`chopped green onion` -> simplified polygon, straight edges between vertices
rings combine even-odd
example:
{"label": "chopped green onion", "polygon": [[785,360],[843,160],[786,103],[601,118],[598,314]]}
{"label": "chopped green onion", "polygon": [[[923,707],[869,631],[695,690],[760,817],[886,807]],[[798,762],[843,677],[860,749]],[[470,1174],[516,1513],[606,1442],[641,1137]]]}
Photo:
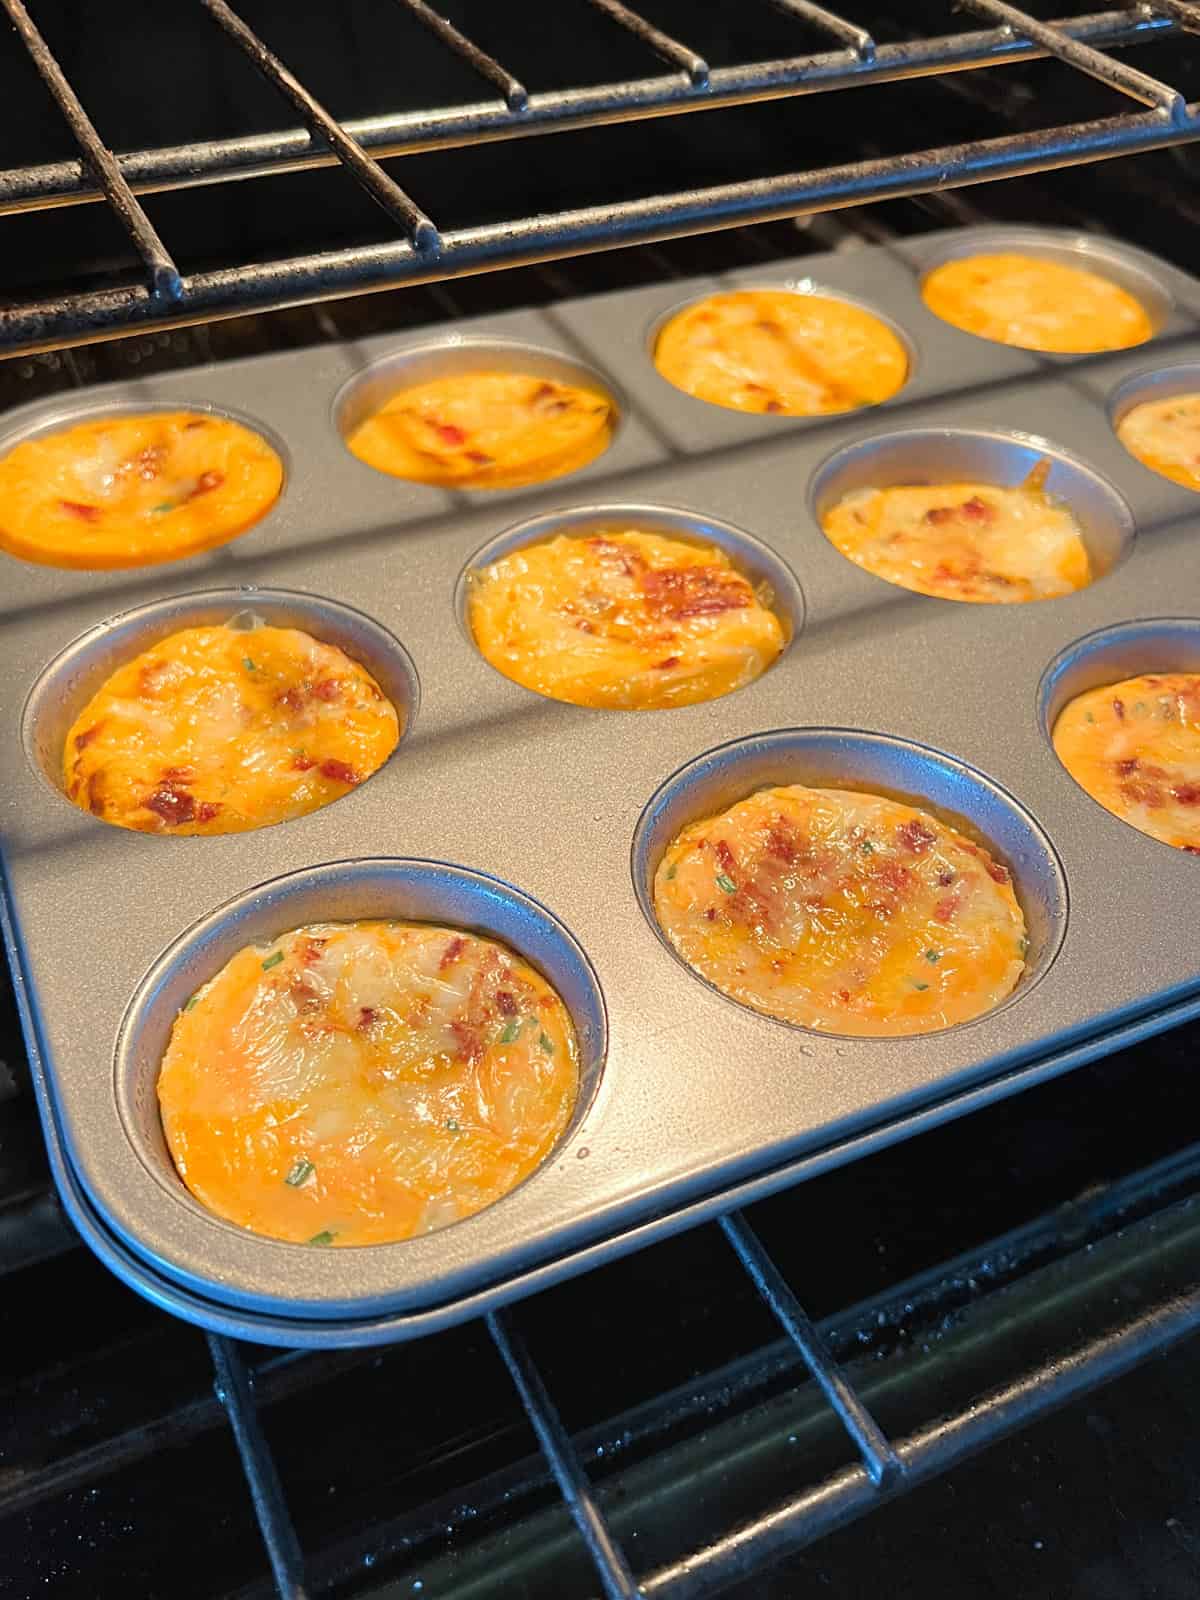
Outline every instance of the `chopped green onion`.
{"label": "chopped green onion", "polygon": [[677,871],[677,863],[673,863],[666,869],[665,878],[668,882],[672,880],[676,877]]}
{"label": "chopped green onion", "polygon": [[868,840],[861,841],[860,849],[862,853],[868,855],[873,853],[876,847],[872,841]]}
{"label": "chopped green onion", "polygon": [[187,1012],[192,1010],[198,1002],[199,996],[198,992],[192,994],[183,1006],[183,1010]]}
{"label": "chopped green onion", "polygon": [[1030,946],[1030,941],[1028,935],[1023,935],[1019,942],[1019,952],[1022,957],[1027,956]]}
{"label": "chopped green onion", "polygon": [[519,1034],[521,1026],[521,1019],[515,1017],[509,1019],[499,1036],[499,1043],[504,1044],[513,1042]]}
{"label": "chopped green onion", "polygon": [[294,1164],[284,1180],[287,1186],[296,1187],[302,1186],[315,1171],[314,1165],[307,1157],[301,1157]]}
{"label": "chopped green onion", "polygon": [[1094,724],[1095,719],[1093,714],[1090,711],[1085,714],[1085,718],[1086,722]]}
{"label": "chopped green onion", "polygon": [[252,659],[246,656],[241,662],[247,671],[252,672],[256,671],[256,666]]}
{"label": "chopped green onion", "polygon": [[715,882],[726,894],[732,894],[737,892],[737,884],[725,874],[721,873],[717,875]]}
{"label": "chopped green onion", "polygon": [[1134,703],[1133,709],[1136,714],[1144,714],[1146,710],[1146,705],[1144,701],[1139,701]]}
{"label": "chopped green onion", "polygon": [[269,970],[283,961],[284,957],[282,950],[277,950],[261,962],[261,966],[264,971]]}
{"label": "chopped green onion", "polygon": [[450,1119],[446,1122],[445,1126],[448,1131],[456,1132],[460,1131],[460,1123],[455,1119]]}
{"label": "chopped green onion", "polygon": [[175,507],[174,502],[163,502],[153,507],[152,510],[155,513],[164,513],[172,511]]}
{"label": "chopped green onion", "polygon": [[936,964],[941,958],[942,952],[932,949],[925,950],[925,959],[932,964]]}
{"label": "chopped green onion", "polygon": [[539,1044],[543,1051],[549,1054],[554,1054],[554,1046],[553,1042],[543,1030],[539,1036]]}
{"label": "chopped green onion", "polygon": [[914,982],[913,987],[918,991],[926,991],[929,987],[928,983],[920,982]]}
{"label": "chopped green onion", "polygon": [[332,1244],[336,1236],[334,1232],[329,1230],[323,1230],[308,1240],[308,1245],[322,1246]]}

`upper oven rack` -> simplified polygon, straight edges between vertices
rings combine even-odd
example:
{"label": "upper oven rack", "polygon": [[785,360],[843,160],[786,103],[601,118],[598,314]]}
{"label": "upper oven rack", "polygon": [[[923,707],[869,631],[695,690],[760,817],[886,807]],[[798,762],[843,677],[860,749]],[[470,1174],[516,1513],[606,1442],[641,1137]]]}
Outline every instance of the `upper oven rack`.
{"label": "upper oven rack", "polygon": [[[26,353],[529,263],[600,249],[894,198],[1185,143],[1200,137],[1200,105],[1108,51],[1200,29],[1200,0],[1156,0],[1045,23],[1003,0],[960,0],[987,28],[878,45],[866,31],[812,0],[769,0],[776,8],[829,38],[829,51],[713,68],[683,40],[669,37],[621,0],[587,0],[671,70],[627,81],[534,93],[423,0],[396,1],[494,89],[494,97],[471,104],[338,122],[224,0],[197,0],[214,22],[299,114],[303,125],[265,134],[114,154],[104,142],[21,0],[0,0],[80,147],[80,159],[0,170],[0,212],[14,213],[99,201],[107,202],[145,266],[144,282],[0,306],[0,354]],[[547,132],[1010,64],[1051,56],[1122,94],[1143,108],[1125,114],[867,160],[445,230],[419,208],[379,161],[408,153],[508,140]],[[340,163],[393,221],[396,236],[380,242],[182,275],[136,196]]]}

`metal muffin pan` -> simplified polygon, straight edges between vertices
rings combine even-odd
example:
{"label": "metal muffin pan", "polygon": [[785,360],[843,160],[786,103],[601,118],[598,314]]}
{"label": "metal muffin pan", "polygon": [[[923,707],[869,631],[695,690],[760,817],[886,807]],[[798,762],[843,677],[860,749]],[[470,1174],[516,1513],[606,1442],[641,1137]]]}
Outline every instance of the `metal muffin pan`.
{"label": "metal muffin pan", "polygon": [[[910,385],[877,409],[816,420],[742,416],[689,399],[657,376],[646,359],[647,330],[667,306],[710,289],[763,280],[753,273],[629,293],[454,328],[447,349],[474,337],[531,343],[595,371],[626,408],[610,450],[578,473],[534,489],[473,493],[410,485],[365,468],[344,450],[334,406],[346,383],[384,356],[437,343],[433,334],[292,352],[96,390],[94,405],[171,403],[234,411],[286,441],[290,474],[285,501],[257,528],[215,551],[139,572],[80,573],[3,561],[0,707],[11,750],[1,827],[9,936],[55,1174],[88,1240],[135,1288],[193,1320],[287,1343],[333,1344],[403,1337],[455,1320],[1055,1072],[1200,1008],[1192,907],[1199,864],[1108,817],[1063,772],[1044,734],[1039,684],[1060,653],[1097,630],[1146,616],[1200,615],[1196,497],[1143,469],[1113,437],[1108,393],[1130,372],[1200,360],[1200,287],[1153,262],[1176,307],[1163,338],[1114,357],[1047,360],[992,345],[939,323],[919,303],[919,263],[894,250],[799,261],[794,273],[873,304],[905,330],[918,355]],[[439,1233],[394,1246],[322,1251],[265,1240],[202,1215],[171,1182],[127,1110],[134,1037],[121,1028],[159,1003],[158,1028],[232,905],[268,907],[255,931],[281,930],[306,916],[280,886],[312,870],[363,885],[359,911],[373,916],[414,863],[438,863],[512,888],[495,892],[536,906],[594,973],[608,1026],[595,1092],[554,1156],[499,1204]],[[665,784],[710,752],[775,733],[798,749],[831,737],[912,752],[888,784],[973,823],[1012,865],[1034,930],[1035,972],[1007,1004],[969,1024],[920,1038],[858,1041],[799,1031],[749,1012],[709,989],[673,957],[641,911],[631,857],[640,817]],[[421,707],[396,755],[372,780],[320,812],[252,834],[170,840],[103,826],[49,792],[43,766],[18,751],[28,692],[73,639],[161,601],[186,607],[216,589],[287,591],[361,612],[403,646],[421,679]],[[493,672],[458,623],[455,585],[478,551],[532,517],[590,515],[624,502],[746,532],[784,565],[803,592],[804,626],[771,672],[725,699],[663,713],[594,711],[543,699]],[[962,605],[911,594],[854,567],[822,536],[809,499],[820,468],[856,441],[912,429],[1030,437],[1098,474],[1130,506],[1139,535],[1119,567],[1079,594],[1031,606]],[[554,957],[520,920],[504,924],[515,947],[555,976]],[[38,427],[57,406],[11,415],[6,437]],[[485,926],[483,902],[462,903],[462,920]]]}

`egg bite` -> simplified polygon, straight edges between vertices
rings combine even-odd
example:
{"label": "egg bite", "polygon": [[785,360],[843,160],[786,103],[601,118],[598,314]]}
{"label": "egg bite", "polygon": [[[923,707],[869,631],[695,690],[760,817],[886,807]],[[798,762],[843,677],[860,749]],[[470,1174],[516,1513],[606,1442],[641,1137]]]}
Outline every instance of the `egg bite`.
{"label": "egg bite", "polygon": [[929,309],[942,320],[979,337],[1012,346],[1049,353],[1092,353],[1133,347],[1153,337],[1154,329],[1144,304],[1110,278],[1086,269],[1039,257],[1004,252],[973,255],[944,262],[929,273],[922,284],[922,296]]}
{"label": "egg bite", "polygon": [[1054,723],[1053,742],[1057,756],[1075,781],[1106,810],[1146,835],[1200,856],[1200,673],[1175,672],[1138,676],[1085,692],[1068,702]]}
{"label": "egg bite", "polygon": [[754,587],[719,547],[697,545],[636,528],[613,527],[580,537],[563,535],[514,550],[469,575],[468,620],[481,654],[503,675],[536,692],[570,704],[617,709],[659,709],[713,699],[753,681],[769,667],[784,647],[786,635],[767,586]]}
{"label": "egg bite", "polygon": [[661,375],[679,389],[710,403],[745,412],[808,416],[845,412],[880,403],[901,389],[908,375],[908,355],[900,339],[885,322],[850,302],[818,294],[763,289],[715,294],[682,309],[665,324],[655,342],[654,362]]}
{"label": "egg bite", "polygon": [[427,1233],[479,1211],[511,1191],[547,1157],[567,1125],[579,1092],[579,1047],[566,1005],[544,978],[501,943],[451,928],[379,921],[303,926],[265,944],[244,947],[185,1005],[175,1022],[158,1078],[158,1099],[166,1141],[180,1177],[199,1201],[218,1216],[270,1238],[319,1245],[347,1246],[388,1243]]}
{"label": "egg bite", "polygon": [[1116,429],[1119,440],[1134,457],[1151,470],[1189,489],[1200,490],[1200,393],[1185,393],[1136,404],[1123,416]]}
{"label": "egg bite", "polygon": [[29,562],[78,569],[108,569],[149,565],[179,559],[227,542],[258,523],[278,500],[285,476],[280,456],[262,437],[233,419],[209,413],[153,411],[142,414],[105,416],[18,443],[0,461],[0,549]]}
{"label": "egg bite", "polygon": [[770,1017],[817,1030],[860,1037],[923,1034],[977,1017],[1011,994],[1024,969],[1028,945],[1025,923],[1007,868],[979,845],[938,818],[901,802],[865,792],[791,786],[761,790],[722,813],[686,827],[671,843],[657,868],[652,889],[656,916],[670,943],[689,966],[726,995]]}
{"label": "egg bite", "polygon": [[611,399],[599,390],[526,373],[477,371],[454,373],[402,389],[349,434],[346,445],[355,456],[378,471],[413,481],[450,488],[491,489],[522,487],[576,471],[600,455],[610,444],[616,417]]}
{"label": "egg bite", "polygon": [[66,736],[61,767],[65,793],[76,805],[107,822],[137,831],[165,834],[216,834],[248,831],[312,812],[347,793],[386,762],[402,732],[398,713],[369,672],[339,648],[292,627],[219,625],[188,628],[168,636],[119,667],[88,702]]}
{"label": "egg bite", "polygon": [[917,484],[855,490],[827,510],[820,520],[825,535],[846,558],[890,583],[930,596],[973,603],[1012,604],[1060,597],[1087,586],[1094,576],[1081,528],[1070,508],[1046,492],[1043,486],[1050,464],[1044,461],[1016,488],[979,483]]}

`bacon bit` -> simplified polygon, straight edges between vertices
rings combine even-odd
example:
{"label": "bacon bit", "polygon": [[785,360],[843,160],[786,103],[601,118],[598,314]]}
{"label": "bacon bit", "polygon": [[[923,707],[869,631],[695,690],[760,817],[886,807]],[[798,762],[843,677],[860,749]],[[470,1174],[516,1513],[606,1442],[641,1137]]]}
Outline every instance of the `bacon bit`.
{"label": "bacon bit", "polygon": [[708,907],[705,912],[705,918],[710,921],[714,921],[716,918],[716,911],[714,907]]}
{"label": "bacon bit", "polygon": [[1124,720],[1125,714],[1125,709],[1124,702],[1119,698],[1114,698],[1112,704],[1114,712],[1118,720]]}
{"label": "bacon bit", "polygon": [[325,938],[307,937],[298,955],[299,960],[306,965],[312,965],[320,960],[327,941]]}
{"label": "bacon bit", "polygon": [[588,634],[594,634],[596,630],[594,624],[586,619],[580,619],[573,624],[578,631],[582,631]]}
{"label": "bacon bit", "polygon": [[518,1009],[513,995],[507,991],[496,991],[495,1000],[497,1009],[501,1015],[508,1016],[515,1015]]}
{"label": "bacon bit", "polygon": [[1200,846],[1188,844],[1185,844],[1180,847],[1183,851],[1197,855],[1200,855]]}
{"label": "bacon bit", "polygon": [[64,499],[60,499],[59,504],[63,510],[89,523],[97,521],[101,513],[101,508],[96,506]]}
{"label": "bacon bit", "polygon": [[475,464],[481,466],[487,466],[494,463],[495,458],[479,450],[470,450],[465,453],[466,459]]}
{"label": "bacon bit", "polygon": [[764,409],[766,413],[777,414],[783,412],[784,408],[783,404],[775,398],[771,398],[766,403]]}
{"label": "bacon bit", "polygon": [[300,689],[294,686],[279,693],[276,698],[276,703],[294,714],[300,713],[305,707],[305,699]]}
{"label": "bacon bit", "polygon": [[335,679],[322,679],[312,687],[311,694],[316,698],[324,702],[329,703],[339,699],[341,692],[341,686],[339,681]]}
{"label": "bacon bit", "polygon": [[944,506],[931,508],[924,513],[923,522],[933,525],[940,525],[952,519],[955,514],[955,507]]}
{"label": "bacon bit", "polygon": [[371,1007],[361,1007],[357,1027],[358,1031],[367,1031],[372,1028],[378,1019],[378,1011]]}
{"label": "bacon bit", "polygon": [[851,999],[850,991],[843,988],[838,991],[837,993],[839,1000],[841,1000],[843,1004],[849,1004]]}
{"label": "bacon bit", "polygon": [[195,804],[193,796],[184,789],[165,786],[155,792],[144,802],[147,808],[154,812],[169,825],[183,825],[195,819]]}
{"label": "bacon bit", "polygon": [[654,670],[668,670],[678,666],[680,663],[681,658],[677,656],[670,656],[655,664]]}
{"label": "bacon bit", "polygon": [[955,873],[952,869],[948,869],[939,874],[937,881],[939,886],[946,887],[955,881]]}
{"label": "bacon bit", "polygon": [[461,1020],[455,1019],[450,1026],[459,1046],[459,1055],[469,1063],[475,1063],[482,1059],[484,1052],[484,1046],[477,1028]]}
{"label": "bacon bit", "polygon": [[639,580],[651,611],[676,620],[692,616],[719,614],[732,609],[744,609],[752,603],[753,595],[747,582],[734,572],[721,567],[689,566],[645,571]]}
{"label": "bacon bit", "polygon": [[1011,876],[1008,870],[1003,864],[993,860],[989,860],[986,865],[986,869],[990,877],[998,883],[1005,884],[1009,882]]}
{"label": "bacon bit", "polygon": [[462,446],[466,441],[467,435],[464,429],[456,425],[431,421],[430,425],[434,430],[442,443],[451,446]]}
{"label": "bacon bit", "polygon": [[201,474],[195,486],[184,499],[188,501],[218,488],[225,482],[225,475],[217,471],[209,470]]}
{"label": "bacon bit", "polygon": [[974,496],[960,507],[963,516],[972,521],[990,522],[995,520],[997,510],[991,505],[978,496]]}
{"label": "bacon bit", "polygon": [[536,404],[545,399],[550,398],[555,396],[557,391],[554,385],[548,382],[541,382],[531,396],[531,403]]}
{"label": "bacon bit", "polygon": [[959,905],[959,898],[955,895],[948,895],[939,900],[934,909],[933,915],[935,920],[941,923],[948,923],[953,917]]}
{"label": "bacon bit", "polygon": [[1200,804],[1200,785],[1192,783],[1186,783],[1173,786],[1172,793],[1176,801],[1182,805],[1191,806]]}
{"label": "bacon bit", "polygon": [[904,848],[917,855],[925,854],[936,840],[937,835],[918,819],[912,819],[900,826],[896,834],[897,842]]}
{"label": "bacon bit", "polygon": [[352,767],[344,762],[331,758],[320,762],[320,773],[327,779],[353,786],[357,784],[359,780],[358,775]]}
{"label": "bacon bit", "polygon": [[797,854],[794,838],[781,818],[779,822],[772,826],[767,836],[766,847],[767,854],[787,864],[791,864],[796,860]]}
{"label": "bacon bit", "polygon": [[646,571],[647,563],[638,551],[615,541],[601,536],[596,536],[587,541],[588,546],[602,556],[614,557],[627,577],[634,577]]}
{"label": "bacon bit", "polygon": [[1118,776],[1123,777],[1128,777],[1138,768],[1139,762],[1136,757],[1119,760],[1115,764],[1115,769]]}
{"label": "bacon bit", "polygon": [[299,977],[292,981],[288,993],[298,1011],[305,1013],[311,1013],[321,1008],[322,1002],[320,993],[307,978]]}
{"label": "bacon bit", "polygon": [[75,736],[74,743],[77,752],[83,750],[99,733],[104,726],[105,718]]}
{"label": "bacon bit", "polygon": [[466,939],[461,936],[454,936],[444,951],[439,961],[439,970],[444,970],[458,960],[466,946]]}
{"label": "bacon bit", "polygon": [[194,418],[185,423],[185,431],[190,431],[201,428],[206,427],[207,423],[206,419],[198,418]]}
{"label": "bacon bit", "polygon": [[315,759],[302,752],[298,752],[293,758],[291,765],[291,770],[302,772],[308,771],[317,764]]}
{"label": "bacon bit", "polygon": [[161,780],[164,784],[171,785],[179,783],[188,784],[194,781],[195,773],[194,768],[187,766],[170,766],[162,768],[161,775]]}
{"label": "bacon bit", "polygon": [[201,802],[197,809],[196,820],[201,823],[205,823],[211,821],[217,817],[223,808],[221,804],[216,802]]}
{"label": "bacon bit", "polygon": [[1120,786],[1123,797],[1133,804],[1142,804],[1149,808],[1162,807],[1166,802],[1166,792],[1158,782],[1142,778],[1134,778],[1125,781]]}
{"label": "bacon bit", "polygon": [[782,330],[780,325],[776,320],[765,318],[761,318],[756,321],[754,325],[757,329],[774,334],[779,334]]}
{"label": "bacon bit", "polygon": [[732,876],[739,870],[731,849],[725,840],[717,840],[714,847],[717,860],[724,872]]}

